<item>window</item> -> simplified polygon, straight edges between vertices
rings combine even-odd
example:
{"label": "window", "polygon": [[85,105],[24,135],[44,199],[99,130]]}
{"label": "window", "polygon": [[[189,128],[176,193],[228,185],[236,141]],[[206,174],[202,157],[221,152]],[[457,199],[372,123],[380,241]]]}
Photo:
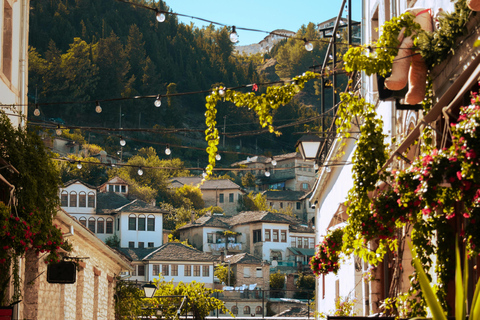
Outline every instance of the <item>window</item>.
{"label": "window", "polygon": [[95,227],[96,223],[95,218],[91,217],[88,220],[88,228],[91,232],[95,233]]}
{"label": "window", "polygon": [[138,218],[138,230],[141,231],[145,231],[146,229],[146,227],[145,222],[146,224],[146,219],[144,215],[140,215]]}
{"label": "window", "polygon": [[77,193],[73,191],[70,194],[70,205],[68,206],[73,207],[77,207]]}
{"label": "window", "polygon": [[61,206],[63,207],[67,207],[68,205],[68,192],[66,191],[62,191],[61,196]]}
{"label": "window", "polygon": [[13,13],[12,8],[9,1],[4,0],[3,25],[3,31],[2,64],[2,71],[9,81],[11,81],[12,73],[12,53],[13,47],[12,43],[13,35]]}
{"label": "window", "polygon": [[208,265],[203,265],[202,270],[203,271],[202,274],[203,277],[209,277],[210,266]]}
{"label": "window", "polygon": [[249,278],[250,276],[250,267],[244,267],[243,270],[244,278]]}
{"label": "window", "polygon": [[274,242],[278,242],[279,240],[279,231],[277,230],[273,230],[273,235],[272,237]]}
{"label": "window", "polygon": [[121,230],[120,229],[120,218],[118,218],[117,221],[117,231]]}
{"label": "window", "polygon": [[283,202],[280,202],[280,208],[283,208]]}
{"label": "window", "polygon": [[308,189],[308,183],[302,183],[302,189],[304,189],[304,190]]}
{"label": "window", "polygon": [[257,306],[255,310],[255,312],[258,316],[259,313],[261,316],[262,312],[262,307],[261,306]]}
{"label": "window", "polygon": [[178,265],[174,264],[172,264],[171,267],[171,275],[174,276],[178,276]]}
{"label": "window", "polygon": [[88,207],[91,208],[95,208],[95,194],[93,192],[89,192],[88,195]]}
{"label": "window", "polygon": [[309,238],[309,248],[312,248],[313,250],[314,246],[314,238]]}
{"label": "window", "polygon": [[232,203],[234,202],[234,193],[229,193],[229,202]]}
{"label": "window", "polygon": [[268,229],[266,229],[265,232],[265,236],[264,241],[271,241],[271,231]]}
{"label": "window", "polygon": [[296,209],[299,210],[301,209],[301,202],[296,202]]}
{"label": "window", "polygon": [[233,307],[232,305],[231,312],[235,315],[239,314],[238,313],[238,307],[234,305]]}
{"label": "window", "polygon": [[220,203],[224,203],[224,195],[225,194],[221,193],[219,195],[219,201]]}
{"label": "window", "polygon": [[287,242],[287,231],[285,230],[281,230],[281,242]]}
{"label": "window", "polygon": [[114,192],[114,186],[113,185],[109,185],[108,187],[108,191],[110,192]]}
{"label": "window", "polygon": [[144,242],[138,242],[138,248],[144,248]]}
{"label": "window", "polygon": [[86,207],[86,193],[84,192],[80,192],[79,195],[79,207]]}
{"label": "window", "polygon": [[270,202],[270,207],[273,208],[274,204],[273,202]]}
{"label": "window", "polygon": [[258,278],[262,278],[262,273],[263,275],[262,269],[261,267],[257,267],[256,270],[256,277]]}
{"label": "window", "polygon": [[297,244],[298,242],[298,248],[303,248],[303,241],[302,237],[298,237]]}
{"label": "window", "polygon": [[262,241],[261,234],[261,229],[257,229],[259,230],[253,230],[253,243],[260,242]]}
{"label": "window", "polygon": [[184,276],[191,276],[191,265],[184,265]]}
{"label": "window", "polygon": [[291,247],[294,248],[296,247],[296,237],[291,237]]}
{"label": "window", "polygon": [[309,243],[308,238],[305,237],[304,240],[304,248],[307,249],[308,249],[308,247]]}
{"label": "window", "polygon": [[105,232],[105,227],[104,229],[105,222],[103,218],[98,218],[97,223],[97,233],[102,234]]}
{"label": "window", "polygon": [[107,218],[106,223],[106,233],[109,234],[113,234],[113,219],[111,218]]}
{"label": "window", "polygon": [[250,315],[250,307],[249,306],[245,306],[243,310],[243,314],[247,314]]}
{"label": "window", "polygon": [[135,248],[135,242],[129,242],[129,248],[133,248],[131,249]]}
{"label": "window", "polygon": [[155,217],[153,215],[149,215],[147,219],[147,231],[155,231]]}
{"label": "window", "polygon": [[145,266],[143,265],[138,265],[137,268],[137,276],[145,276]]}
{"label": "window", "polygon": [[153,267],[152,275],[154,276],[158,276],[159,275],[160,265],[158,264],[154,264]]}
{"label": "window", "polygon": [[122,193],[126,193],[126,186],[125,185],[121,185],[121,191]]}
{"label": "window", "polygon": [[88,226],[85,224],[87,224],[86,220],[87,221],[86,217],[80,217],[79,221],[84,227]]}
{"label": "window", "polygon": [[154,246],[154,242],[148,242],[148,246],[149,248],[153,248]]}
{"label": "window", "polygon": [[129,215],[129,225],[128,230],[136,230],[136,217],[135,215],[131,215],[130,217]]}
{"label": "window", "polygon": [[200,272],[201,266],[199,265],[194,265],[193,268],[193,276],[196,277],[200,277]]}
{"label": "window", "polygon": [[213,237],[213,233],[207,233],[207,243],[214,243]]}
{"label": "window", "polygon": [[163,264],[162,267],[162,275],[165,276],[169,276],[169,265],[167,264]]}
{"label": "window", "polygon": [[118,192],[116,193],[120,192],[120,186],[119,185],[115,185],[115,192]]}

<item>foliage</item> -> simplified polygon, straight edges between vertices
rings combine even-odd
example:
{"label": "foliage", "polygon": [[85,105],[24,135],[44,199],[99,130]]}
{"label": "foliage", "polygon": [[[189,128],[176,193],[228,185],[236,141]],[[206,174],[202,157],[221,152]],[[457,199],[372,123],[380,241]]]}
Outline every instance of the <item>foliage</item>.
{"label": "foliage", "polygon": [[256,193],[256,194],[252,191],[242,197],[240,202],[239,205],[239,211],[261,211],[270,210],[271,208],[267,206],[267,202],[266,197],[260,193]]}
{"label": "foliage", "polygon": [[113,248],[117,248],[120,247],[120,241],[119,237],[115,234],[114,235],[106,238],[105,240],[105,244]]}
{"label": "foliage", "polygon": [[221,283],[223,283],[228,286],[235,286],[236,282],[236,278],[235,275],[233,268],[230,268],[230,280],[228,276],[228,271],[229,267],[227,262],[222,264],[218,264],[215,266],[215,270],[214,275],[219,279]]}
{"label": "foliage", "polygon": [[[60,259],[57,250],[61,247],[70,251],[69,245],[63,241],[61,230],[52,223],[59,204],[58,189],[60,183],[57,166],[52,160],[52,154],[44,145],[39,136],[24,129],[14,129],[6,115],[0,114],[0,133],[1,137],[0,152],[1,157],[15,168],[19,173],[12,170],[2,170],[2,176],[15,187],[13,194],[19,203],[11,205],[0,202],[0,240],[2,247],[0,254],[0,304],[8,305],[5,289],[9,281],[13,281],[14,295],[10,298],[14,301],[20,299],[19,277],[17,259],[30,250],[34,250],[38,254],[46,252],[48,256],[44,258],[45,263],[56,262]],[[14,274],[9,272],[12,265]]]}
{"label": "foliage", "polygon": [[256,186],[255,180],[256,180],[254,175],[250,172],[247,172],[246,174],[241,177],[242,186],[245,188],[252,188]]}
{"label": "foliage", "polygon": [[205,138],[208,144],[207,150],[209,163],[206,168],[207,176],[212,174],[214,168],[216,163],[216,155],[218,151],[218,146],[220,138],[218,133],[216,117],[217,111],[216,107],[220,100],[229,101],[233,103],[238,107],[246,107],[250,110],[254,111],[262,128],[267,127],[270,133],[281,134],[274,129],[273,122],[272,112],[290,101],[304,86],[306,82],[316,77],[315,73],[307,71],[301,76],[294,77],[292,83],[274,87],[268,87],[266,92],[258,96],[254,92],[243,93],[232,90],[227,90],[224,88],[217,88],[213,90],[212,94],[206,97],[206,103],[205,122],[207,126],[205,133]]}
{"label": "foliage", "polygon": [[315,277],[311,275],[305,275],[304,273],[300,273],[298,278],[296,282],[295,283],[296,287],[300,290],[294,293],[294,298],[297,299],[312,299],[314,295],[315,291]]}
{"label": "foliage", "polygon": [[270,276],[269,281],[269,285],[271,290],[280,290],[284,288],[285,284],[285,274],[281,273],[279,270],[275,273],[271,273]]}
{"label": "foliage", "polygon": [[351,298],[347,296],[342,299],[342,297],[338,297],[335,301],[336,311],[335,309],[334,316],[350,317],[353,317],[357,315],[357,314],[354,308],[356,300]]}
{"label": "foliage", "polygon": [[[115,297],[115,309],[117,319],[131,319],[143,316],[150,316],[155,315],[158,310],[162,312],[163,319],[178,319],[179,316],[188,312],[192,312],[194,316],[203,319],[212,311],[218,309],[230,315],[230,311],[225,307],[223,302],[214,297],[214,294],[221,291],[217,290],[206,288],[204,284],[193,281],[188,284],[181,282],[175,286],[172,281],[166,282],[161,279],[154,278],[154,283],[158,288],[153,298],[144,298],[143,290],[139,288],[135,282],[121,281],[117,282]],[[187,296],[187,301],[182,305],[183,296]]]}
{"label": "foliage", "polygon": [[[94,186],[98,186],[106,182],[108,178],[106,170],[104,166],[100,165],[100,159],[92,157],[87,157],[77,156],[72,154],[68,156],[73,161],[62,161],[58,163],[59,172],[62,182],[66,183],[71,180],[78,179],[86,183]],[[74,161],[82,161],[82,166],[80,170],[77,166],[78,163]]]}
{"label": "foliage", "polygon": [[204,207],[204,203],[203,196],[200,189],[196,186],[188,185],[183,185],[182,187],[175,189],[174,193],[170,202],[173,206],[177,207],[181,207],[195,209],[200,209]]}
{"label": "foliage", "polygon": [[342,245],[342,238],[344,234],[344,230],[341,227],[336,229],[328,232],[319,246],[315,254],[310,261],[310,266],[314,274],[318,276],[322,274],[326,274],[330,272],[337,274],[340,267],[340,256]]}

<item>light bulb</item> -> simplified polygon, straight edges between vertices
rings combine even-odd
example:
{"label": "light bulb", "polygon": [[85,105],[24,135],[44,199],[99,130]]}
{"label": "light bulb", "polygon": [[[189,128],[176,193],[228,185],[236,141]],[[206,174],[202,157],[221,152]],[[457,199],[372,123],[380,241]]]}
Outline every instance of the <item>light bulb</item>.
{"label": "light bulb", "polygon": [[139,176],[142,176],[144,172],[143,171],[140,167],[137,172]]}
{"label": "light bulb", "polygon": [[331,172],[331,169],[328,165],[326,168],[326,172]]}
{"label": "light bulb", "polygon": [[161,102],[161,97],[162,96],[158,95],[154,103],[155,107],[160,107],[162,103]]}
{"label": "light bulb", "polygon": [[56,130],[56,135],[60,136],[62,133],[62,131],[59,125]]}
{"label": "light bulb", "polygon": [[207,174],[205,171],[203,171],[202,176],[204,178],[206,178]]}
{"label": "light bulb", "polygon": [[272,159],[271,163],[274,167],[275,166],[277,165],[277,161],[274,159]]}
{"label": "light bulb", "polygon": [[171,154],[171,150],[167,144],[166,150],[165,148],[165,153],[166,155],[170,155]]}
{"label": "light bulb", "polygon": [[216,154],[215,158],[218,162],[219,161],[221,160],[221,155],[220,154]]}
{"label": "light bulb", "polygon": [[156,15],[156,20],[161,23],[162,22],[166,21],[165,20],[165,14],[161,12],[157,12]]}
{"label": "light bulb", "polygon": [[96,105],[95,110],[97,113],[101,113],[102,111],[102,109],[98,101],[96,101]]}
{"label": "light bulb", "polygon": [[315,161],[314,166],[314,170],[318,170],[319,167],[317,163]]}
{"label": "light bulb", "polygon": [[79,160],[79,162],[77,162],[77,167],[79,170],[82,169],[82,164]]}
{"label": "light bulb", "polygon": [[121,142],[119,142],[122,147],[126,145],[126,142],[121,136],[120,141]]}
{"label": "light bulb", "polygon": [[224,88],[220,88],[218,91],[219,95],[223,97],[225,95],[225,91]]}
{"label": "light bulb", "polygon": [[239,41],[238,37],[239,39],[238,33],[237,35],[235,26],[232,26],[232,32],[231,32],[229,37],[231,42],[233,43],[237,43]]}
{"label": "light bulb", "polygon": [[313,49],[313,44],[310,42],[306,40],[305,41],[305,49],[308,51],[312,51]]}
{"label": "light bulb", "polygon": [[266,177],[270,177],[270,171],[267,169],[266,169],[264,174],[265,174]]}
{"label": "light bulb", "polygon": [[329,59],[332,60],[333,60],[333,56],[331,55],[329,55]]}
{"label": "light bulb", "polygon": [[38,117],[39,115],[40,117],[40,111],[38,107],[38,104],[36,104],[34,112],[34,115]]}

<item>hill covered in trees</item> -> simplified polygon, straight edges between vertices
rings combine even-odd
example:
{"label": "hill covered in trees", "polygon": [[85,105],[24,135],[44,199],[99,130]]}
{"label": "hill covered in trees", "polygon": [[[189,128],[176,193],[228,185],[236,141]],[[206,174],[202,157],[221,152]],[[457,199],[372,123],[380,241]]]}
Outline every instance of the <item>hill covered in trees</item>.
{"label": "hill covered in trees", "polygon": [[[174,15],[168,15],[163,24],[156,21],[154,11],[113,0],[62,0],[58,1],[32,1],[30,10],[29,101],[40,105],[41,117],[29,117],[33,121],[61,118],[69,125],[114,128],[188,128],[190,132],[167,134],[150,133],[145,131],[122,133],[128,140],[124,150],[133,154],[139,149],[160,141],[160,145],[153,145],[163,155],[164,143],[206,148],[203,138],[206,90],[220,86],[234,87],[291,78],[322,62],[326,47],[325,43],[319,41],[312,52],[305,51],[303,43],[297,40],[281,41],[268,55],[242,56],[234,55],[234,46],[229,39],[230,30],[226,27],[216,28],[212,25],[202,28],[180,23]],[[259,136],[245,134],[234,138],[226,138],[220,149],[262,154],[276,154],[292,151],[299,136],[292,133],[306,130],[302,124],[281,129],[283,134],[279,139],[267,133]],[[282,125],[314,116],[319,103],[319,81],[308,84],[303,92],[290,104],[278,110],[275,116],[275,125]],[[223,102],[218,108],[219,131],[228,133],[258,130],[254,115],[247,110]],[[98,144],[110,153],[115,153],[119,148],[117,136],[93,131],[81,131],[88,142]],[[202,150],[172,148],[175,157],[181,157],[186,164],[203,166],[206,162],[206,155]],[[311,23],[298,30],[298,36],[313,39],[319,38],[316,26]],[[141,99],[118,99],[154,95],[179,94],[163,99],[161,107],[154,107],[155,98]],[[137,1],[146,6],[170,10],[165,2]],[[246,156],[228,155],[225,162],[232,162]],[[101,100],[102,113],[95,113],[95,100]],[[258,94],[265,90],[265,86],[259,86]],[[318,123],[309,123],[313,128]]]}

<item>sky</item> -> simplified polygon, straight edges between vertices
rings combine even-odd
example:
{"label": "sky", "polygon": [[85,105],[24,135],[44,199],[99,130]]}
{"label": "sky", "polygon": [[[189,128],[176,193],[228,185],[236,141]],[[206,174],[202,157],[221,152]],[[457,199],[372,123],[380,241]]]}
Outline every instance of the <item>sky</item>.
{"label": "sky", "polygon": [[[295,32],[304,24],[306,25],[310,22],[318,23],[336,17],[340,10],[342,0],[261,0],[225,1],[211,0],[165,0],[166,4],[170,7],[172,12],[209,20],[231,26],[268,31],[265,33],[237,30],[239,37],[238,45],[247,45],[260,42],[272,31],[278,29],[284,29]],[[353,20],[360,21],[361,17],[361,1],[356,0],[352,2],[352,14]],[[192,21],[199,28],[209,23],[194,19],[183,17],[178,17],[179,21],[189,25]],[[347,11],[343,9],[343,17],[347,17]]]}

